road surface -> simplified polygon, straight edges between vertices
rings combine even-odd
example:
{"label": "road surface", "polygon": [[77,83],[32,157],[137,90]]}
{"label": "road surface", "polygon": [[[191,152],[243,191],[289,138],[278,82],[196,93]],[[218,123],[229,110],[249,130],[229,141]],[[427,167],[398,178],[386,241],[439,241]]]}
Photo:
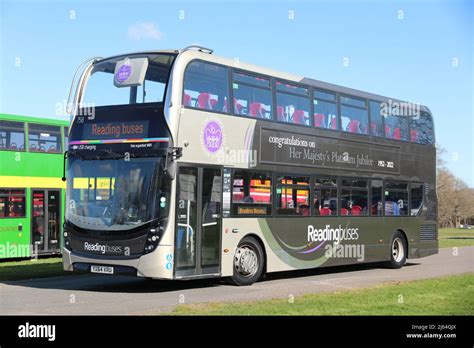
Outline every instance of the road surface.
{"label": "road surface", "polygon": [[458,254],[454,255],[452,247],[440,249],[440,253],[426,258],[410,260],[404,268],[397,270],[381,268],[378,264],[336,267],[312,270],[285,272],[269,274],[266,280],[247,287],[240,287],[228,285],[220,280],[178,281],[151,281],[138,278],[118,276],[90,275],[67,276],[0,283],[0,314],[7,315],[82,315],[86,314],[97,315],[151,314],[168,311],[180,303],[197,303],[223,301],[248,301],[295,296],[302,294],[328,292],[366,287],[389,282],[407,281],[470,272],[474,272],[474,246],[458,248]]}

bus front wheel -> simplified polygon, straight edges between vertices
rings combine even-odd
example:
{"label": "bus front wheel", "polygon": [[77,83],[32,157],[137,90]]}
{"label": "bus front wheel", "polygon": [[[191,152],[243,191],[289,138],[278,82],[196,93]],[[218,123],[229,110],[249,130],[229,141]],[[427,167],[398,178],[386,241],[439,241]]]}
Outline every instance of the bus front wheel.
{"label": "bus front wheel", "polygon": [[235,252],[233,262],[233,275],[230,280],[233,284],[241,286],[242,285],[250,285],[259,280],[262,275],[264,267],[264,257],[263,250],[259,242],[254,237],[244,237],[240,242]]}
{"label": "bus front wheel", "polygon": [[390,248],[390,261],[384,263],[386,267],[395,269],[399,269],[404,265],[406,261],[406,257],[408,250],[408,246],[406,240],[404,236],[400,231],[396,231],[392,237]]}

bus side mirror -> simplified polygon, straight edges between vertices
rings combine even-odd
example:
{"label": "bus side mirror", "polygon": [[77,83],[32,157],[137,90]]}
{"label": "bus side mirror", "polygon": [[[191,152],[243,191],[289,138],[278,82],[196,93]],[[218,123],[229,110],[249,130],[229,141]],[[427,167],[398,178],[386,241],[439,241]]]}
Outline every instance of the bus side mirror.
{"label": "bus side mirror", "polygon": [[180,158],[182,155],[182,148],[178,147],[170,147],[167,151],[167,152],[163,169],[165,174],[170,180],[174,180],[176,173],[176,159]]}

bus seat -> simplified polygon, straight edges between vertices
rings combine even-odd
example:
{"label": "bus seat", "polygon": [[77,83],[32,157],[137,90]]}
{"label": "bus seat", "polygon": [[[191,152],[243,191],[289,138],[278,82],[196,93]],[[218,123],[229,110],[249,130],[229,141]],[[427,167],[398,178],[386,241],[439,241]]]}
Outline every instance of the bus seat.
{"label": "bus seat", "polygon": [[331,215],[332,212],[330,208],[326,207],[325,207],[321,209],[320,210],[320,215],[326,216]]}
{"label": "bus seat", "polygon": [[375,122],[371,122],[371,135],[379,136],[378,130],[377,128],[377,124]]}
{"label": "bus seat", "polygon": [[348,209],[344,208],[341,208],[341,215],[345,216],[349,215],[349,213]]}
{"label": "bus seat", "polygon": [[353,216],[357,216],[361,215],[362,209],[362,207],[358,205],[354,205],[353,207],[352,205],[351,213]]}
{"label": "bus seat", "polygon": [[53,145],[52,145],[48,148],[48,152],[56,152],[56,147]]}
{"label": "bus seat", "polygon": [[387,138],[391,138],[391,129],[390,127],[386,125],[385,128],[385,137]]}
{"label": "bus seat", "polygon": [[337,121],[335,116],[334,115],[331,119],[330,126],[330,128],[336,130],[337,128]]}
{"label": "bus seat", "polygon": [[202,92],[204,93],[200,93],[198,97],[197,102],[199,108],[208,110],[212,110],[212,106],[210,102],[210,96],[208,93]]}
{"label": "bus seat", "polygon": [[17,144],[13,142],[10,144],[10,149],[17,149]]}
{"label": "bus seat", "polygon": [[218,103],[217,99],[210,99],[210,104],[212,109],[215,110],[216,108],[217,103]]}
{"label": "bus seat", "polygon": [[316,127],[321,127],[326,128],[325,121],[325,116],[324,114],[316,113],[314,115],[314,122]]}
{"label": "bus seat", "polygon": [[355,133],[361,133],[360,130],[360,122],[357,120],[351,120],[348,124],[346,129],[348,132]]}
{"label": "bus seat", "polygon": [[277,106],[277,120],[280,121],[286,122],[284,114],[284,108],[281,106]]}
{"label": "bus seat", "polygon": [[191,103],[192,99],[190,95],[186,94],[184,94],[183,99],[183,105],[186,106],[191,106]]}
{"label": "bus seat", "polygon": [[262,103],[254,102],[249,105],[248,115],[251,116],[260,118],[264,118]]}
{"label": "bus seat", "polygon": [[411,130],[410,132],[411,142],[418,142],[418,132],[415,130]]}
{"label": "bus seat", "polygon": [[32,143],[34,144],[30,144],[29,149],[30,147],[30,150],[36,151],[37,149],[37,148],[36,144]]}
{"label": "bus seat", "polygon": [[292,115],[293,123],[300,124],[306,124],[305,115],[305,111],[301,110],[295,110]]}
{"label": "bus seat", "polygon": [[399,140],[401,140],[401,129],[399,128],[395,128],[393,132],[393,138]]}

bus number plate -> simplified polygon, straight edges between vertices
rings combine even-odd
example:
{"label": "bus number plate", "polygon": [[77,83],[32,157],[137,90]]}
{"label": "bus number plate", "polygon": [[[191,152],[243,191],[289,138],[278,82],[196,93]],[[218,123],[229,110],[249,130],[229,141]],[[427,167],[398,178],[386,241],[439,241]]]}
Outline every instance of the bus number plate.
{"label": "bus number plate", "polygon": [[91,268],[91,272],[94,273],[109,274],[113,274],[114,272],[114,271],[113,267],[109,266],[96,266],[92,265]]}

